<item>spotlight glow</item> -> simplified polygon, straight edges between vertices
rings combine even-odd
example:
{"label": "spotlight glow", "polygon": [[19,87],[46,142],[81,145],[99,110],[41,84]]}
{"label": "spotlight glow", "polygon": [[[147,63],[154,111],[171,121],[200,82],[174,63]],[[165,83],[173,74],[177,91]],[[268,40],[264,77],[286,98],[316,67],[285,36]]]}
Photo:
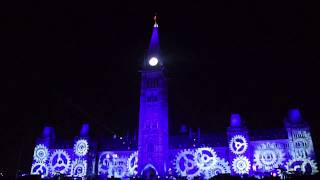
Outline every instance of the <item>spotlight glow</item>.
{"label": "spotlight glow", "polygon": [[152,57],[151,59],[150,57],[149,64],[151,66],[156,66],[158,63],[158,59],[156,57]]}

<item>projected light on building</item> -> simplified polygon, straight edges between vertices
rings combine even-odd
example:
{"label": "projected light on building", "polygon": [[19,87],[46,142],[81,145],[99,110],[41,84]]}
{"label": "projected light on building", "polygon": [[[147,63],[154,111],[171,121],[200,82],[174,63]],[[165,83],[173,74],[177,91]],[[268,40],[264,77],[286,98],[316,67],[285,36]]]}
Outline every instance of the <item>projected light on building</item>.
{"label": "projected light on building", "polygon": [[141,71],[141,88],[140,103],[138,138],[135,136],[107,138],[101,137],[101,141],[91,139],[89,124],[83,124],[77,137],[67,143],[59,143],[55,138],[54,127],[44,127],[42,136],[38,138],[34,150],[31,174],[38,174],[45,178],[51,178],[62,174],[69,177],[80,177],[84,179],[88,177],[97,176],[102,179],[114,177],[119,178],[141,177],[148,178],[152,176],[159,176],[163,178],[167,176],[185,177],[189,180],[199,176],[207,179],[222,174],[228,174],[236,176],[252,176],[261,177],[266,174],[278,176],[283,176],[282,171],[288,173],[298,172],[307,175],[312,175],[318,173],[313,142],[309,125],[303,118],[299,109],[290,109],[286,118],[284,128],[257,131],[247,128],[244,121],[238,113],[230,113],[230,124],[225,133],[201,134],[199,130],[196,136],[190,129],[189,133],[181,135],[169,135],[168,119],[168,83],[163,62],[166,59],[161,56],[157,22],[155,22],[147,55]]}

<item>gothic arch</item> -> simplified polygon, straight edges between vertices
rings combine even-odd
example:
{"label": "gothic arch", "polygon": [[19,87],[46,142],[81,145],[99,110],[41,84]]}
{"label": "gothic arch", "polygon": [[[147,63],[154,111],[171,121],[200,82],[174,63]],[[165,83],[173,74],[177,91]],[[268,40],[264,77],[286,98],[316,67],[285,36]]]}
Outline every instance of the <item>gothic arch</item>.
{"label": "gothic arch", "polygon": [[150,168],[154,170],[157,176],[158,176],[158,172],[155,167],[151,164],[150,163],[146,165],[141,172],[141,175],[143,175],[144,171],[149,169]]}

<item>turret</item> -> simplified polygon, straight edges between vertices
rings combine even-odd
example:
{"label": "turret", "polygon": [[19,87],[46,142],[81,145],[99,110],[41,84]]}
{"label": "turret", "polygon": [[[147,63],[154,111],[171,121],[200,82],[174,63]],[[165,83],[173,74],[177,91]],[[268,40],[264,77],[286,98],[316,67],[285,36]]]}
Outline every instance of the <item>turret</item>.
{"label": "turret", "polygon": [[235,168],[231,168],[231,174],[235,175],[239,175],[250,174],[251,172],[251,157],[249,147],[249,137],[247,128],[245,127],[240,115],[241,114],[232,113],[230,117],[230,126],[227,133],[228,135],[228,141],[229,147],[228,156],[230,164],[230,165]]}

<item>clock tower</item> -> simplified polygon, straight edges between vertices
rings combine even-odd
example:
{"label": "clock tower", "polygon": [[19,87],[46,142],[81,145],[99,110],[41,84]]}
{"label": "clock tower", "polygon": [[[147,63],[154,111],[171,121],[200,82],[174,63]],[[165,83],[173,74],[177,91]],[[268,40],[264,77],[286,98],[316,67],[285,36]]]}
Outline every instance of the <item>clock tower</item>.
{"label": "clock tower", "polygon": [[167,80],[164,69],[163,62],[160,52],[160,46],[158,34],[158,26],[155,16],[155,21],[146,60],[145,58],[141,72],[141,88],[140,101],[139,124],[138,147],[138,174],[148,178],[159,176],[164,176],[166,171],[168,156],[168,95]]}

